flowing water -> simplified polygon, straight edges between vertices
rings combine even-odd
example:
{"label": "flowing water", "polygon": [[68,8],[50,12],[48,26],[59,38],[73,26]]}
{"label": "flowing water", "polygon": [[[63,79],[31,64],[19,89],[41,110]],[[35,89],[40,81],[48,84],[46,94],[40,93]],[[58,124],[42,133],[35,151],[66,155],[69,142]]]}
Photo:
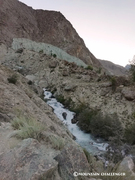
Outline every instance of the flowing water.
{"label": "flowing water", "polygon": [[[52,93],[46,90],[47,89],[42,89],[44,90],[44,99],[48,100],[47,101],[47,104],[53,108],[54,112],[61,121],[67,126],[69,130],[76,138],[76,140],[75,141],[88,151],[94,155],[99,155],[104,153],[105,152],[108,145],[108,144],[101,139],[96,139],[89,134],[82,131],[76,124],[72,124],[71,121],[73,118],[75,114],[75,113],[68,110],[69,109],[63,108],[65,107],[54,98],[52,97]],[[66,114],[66,118],[63,117],[63,113]]]}

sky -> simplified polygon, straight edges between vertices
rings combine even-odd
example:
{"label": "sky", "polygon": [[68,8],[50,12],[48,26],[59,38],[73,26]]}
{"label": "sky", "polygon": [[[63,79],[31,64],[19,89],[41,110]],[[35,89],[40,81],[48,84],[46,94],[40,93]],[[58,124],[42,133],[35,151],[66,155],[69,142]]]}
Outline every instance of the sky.
{"label": "sky", "polygon": [[129,60],[131,60],[135,54],[135,0],[34,0],[36,1],[28,0],[19,0],[29,6],[33,7],[35,9],[51,10],[60,11],[65,17],[73,26],[76,30],[80,37],[84,40],[85,44],[90,51],[96,58],[106,60],[112,61],[113,63],[118,64],[124,66],[129,63]]}

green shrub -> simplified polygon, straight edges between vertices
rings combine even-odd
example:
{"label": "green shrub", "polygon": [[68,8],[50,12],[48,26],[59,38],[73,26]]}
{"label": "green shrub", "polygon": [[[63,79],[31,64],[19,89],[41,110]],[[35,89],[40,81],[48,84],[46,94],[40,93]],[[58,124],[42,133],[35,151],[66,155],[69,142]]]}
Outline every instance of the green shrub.
{"label": "green shrub", "polygon": [[58,56],[55,54],[53,54],[53,57],[56,58]]}
{"label": "green shrub", "polygon": [[97,71],[98,74],[101,74],[102,68],[100,66],[99,69]]}
{"label": "green shrub", "polygon": [[41,54],[45,51],[42,50],[40,50],[39,53]]}
{"label": "green shrub", "polygon": [[37,120],[31,119],[27,119],[24,117],[18,117],[20,118],[16,118],[11,122],[13,123],[11,123],[14,129],[16,129],[21,130],[17,132],[16,137],[22,139],[33,138],[39,140],[41,140],[43,136],[42,137],[42,132],[46,129],[44,125],[39,122],[35,121]]}
{"label": "green shrub", "polygon": [[85,131],[86,132],[91,132],[94,136],[103,138],[107,140],[110,138],[108,137],[114,137],[118,135],[120,133],[122,133],[122,129],[123,130],[120,122],[116,114],[109,116],[111,115],[107,115],[103,116],[102,114],[95,110],[84,109],[83,111],[78,114],[76,118],[77,118],[78,124],[77,124],[80,128],[80,129]]}
{"label": "green shrub", "polygon": [[69,98],[65,99],[63,95],[56,95],[55,97],[57,100],[59,102],[65,106],[65,107],[70,109],[71,110],[74,105],[74,104],[71,98]]}
{"label": "green shrub", "polygon": [[12,76],[7,79],[9,83],[16,84],[17,80],[17,76],[18,75],[14,74]]}
{"label": "green shrub", "polygon": [[115,77],[111,77],[110,80],[112,84],[112,90],[115,91],[117,86],[117,82]]}
{"label": "green shrub", "polygon": [[93,117],[90,124],[90,128],[93,135],[101,137],[108,140],[110,136],[111,137],[114,137],[118,134],[116,133],[121,133],[122,131],[122,127],[120,122],[116,114],[114,115],[106,115],[104,116],[100,113],[97,114],[97,115]]}
{"label": "green shrub", "polygon": [[93,118],[97,113],[97,111],[91,110],[90,110],[86,108],[87,109],[83,109],[79,114],[78,116],[77,114],[78,127],[79,125],[80,129],[86,132],[91,132],[91,121]]}
{"label": "green shrub", "polygon": [[125,136],[125,141],[130,144],[133,145],[135,144],[135,123],[131,125],[125,129],[124,138]]}
{"label": "green shrub", "polygon": [[89,65],[84,69],[91,70],[93,70],[93,67]]}

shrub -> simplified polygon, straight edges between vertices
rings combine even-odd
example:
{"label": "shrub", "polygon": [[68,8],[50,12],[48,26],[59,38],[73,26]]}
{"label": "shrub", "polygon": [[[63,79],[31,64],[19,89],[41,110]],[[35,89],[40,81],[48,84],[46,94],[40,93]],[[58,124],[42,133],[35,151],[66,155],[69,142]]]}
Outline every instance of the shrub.
{"label": "shrub", "polygon": [[83,109],[79,114],[78,116],[77,114],[77,118],[78,124],[77,124],[80,128],[80,129],[85,131],[86,132],[91,132],[91,121],[93,118],[97,113],[97,111],[87,109]]}
{"label": "shrub", "polygon": [[125,141],[130,144],[133,145],[135,144],[135,123],[131,125],[125,129],[124,138],[125,136]]}
{"label": "shrub", "polygon": [[130,70],[131,75],[132,77],[132,81],[135,82],[135,65],[133,64],[132,63]]}
{"label": "shrub", "polygon": [[55,54],[53,54],[53,57],[56,58],[58,56]]}
{"label": "shrub", "polygon": [[40,50],[39,53],[41,54],[45,51],[42,50]]}
{"label": "shrub", "polygon": [[111,80],[112,86],[112,90],[115,91],[117,86],[117,82],[115,78],[116,77],[111,77],[110,82]]}
{"label": "shrub", "polygon": [[46,129],[44,125],[40,123],[33,119],[27,119],[23,117],[18,117],[20,118],[16,118],[11,122],[13,123],[11,123],[14,129],[16,129],[21,130],[17,132],[16,137],[22,139],[33,138],[39,140],[41,140],[43,136],[42,137],[42,132]]}
{"label": "shrub", "polygon": [[110,138],[108,137],[114,137],[118,135],[120,133],[122,133],[122,129],[123,130],[120,122],[116,114],[110,116],[108,115],[104,116],[96,110],[94,110],[84,109],[83,111],[78,114],[76,118],[77,118],[78,124],[77,124],[80,128],[80,129],[85,131],[86,132],[91,132],[94,136],[103,138],[107,140]]}
{"label": "shrub", "polygon": [[58,136],[51,135],[50,137],[49,135],[49,140],[51,143],[54,149],[60,150],[64,147],[65,143],[64,139]]}
{"label": "shrub", "polygon": [[99,69],[97,71],[98,74],[101,74],[102,68],[100,66]]}
{"label": "shrub", "polygon": [[84,69],[91,70],[93,70],[93,67],[89,65]]}
{"label": "shrub", "polygon": [[7,79],[9,83],[16,84],[17,80],[17,76],[18,75],[14,74],[12,76]]}
{"label": "shrub", "polygon": [[75,105],[74,104],[71,98],[69,98],[65,99],[63,95],[56,95],[55,97],[57,100],[59,102],[65,106],[65,107],[70,109],[71,110],[73,109],[71,108]]}
{"label": "shrub", "polygon": [[28,85],[32,85],[33,83],[30,79],[27,83]]}
{"label": "shrub", "polygon": [[93,135],[101,137],[107,140],[110,138],[108,137],[113,137],[117,136],[117,134],[122,132],[122,127],[120,122],[116,114],[109,116],[111,115],[106,115],[104,116],[100,113],[97,114],[97,115],[93,117],[90,124],[90,128]]}

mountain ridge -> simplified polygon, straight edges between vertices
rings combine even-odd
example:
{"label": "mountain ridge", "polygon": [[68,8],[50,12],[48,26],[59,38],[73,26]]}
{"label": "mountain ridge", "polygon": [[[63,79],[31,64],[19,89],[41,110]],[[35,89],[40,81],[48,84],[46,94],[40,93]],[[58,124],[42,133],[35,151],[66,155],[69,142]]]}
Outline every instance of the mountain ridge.
{"label": "mountain ridge", "polygon": [[78,34],[71,24],[60,12],[44,10],[35,10],[20,2],[16,0],[12,0],[9,2],[8,0],[2,1],[4,0],[0,0],[0,14],[1,12],[0,21],[0,29],[1,43],[7,44],[9,46],[11,45],[13,37],[14,38],[25,38],[33,40],[33,41],[42,42],[48,43],[58,47],[65,51],[71,55],[81,59],[82,60],[86,63],[88,64],[92,64],[96,66],[101,66],[100,62],[96,59],[96,58],[88,49],[85,45],[85,44],[82,38],[80,38]]}

